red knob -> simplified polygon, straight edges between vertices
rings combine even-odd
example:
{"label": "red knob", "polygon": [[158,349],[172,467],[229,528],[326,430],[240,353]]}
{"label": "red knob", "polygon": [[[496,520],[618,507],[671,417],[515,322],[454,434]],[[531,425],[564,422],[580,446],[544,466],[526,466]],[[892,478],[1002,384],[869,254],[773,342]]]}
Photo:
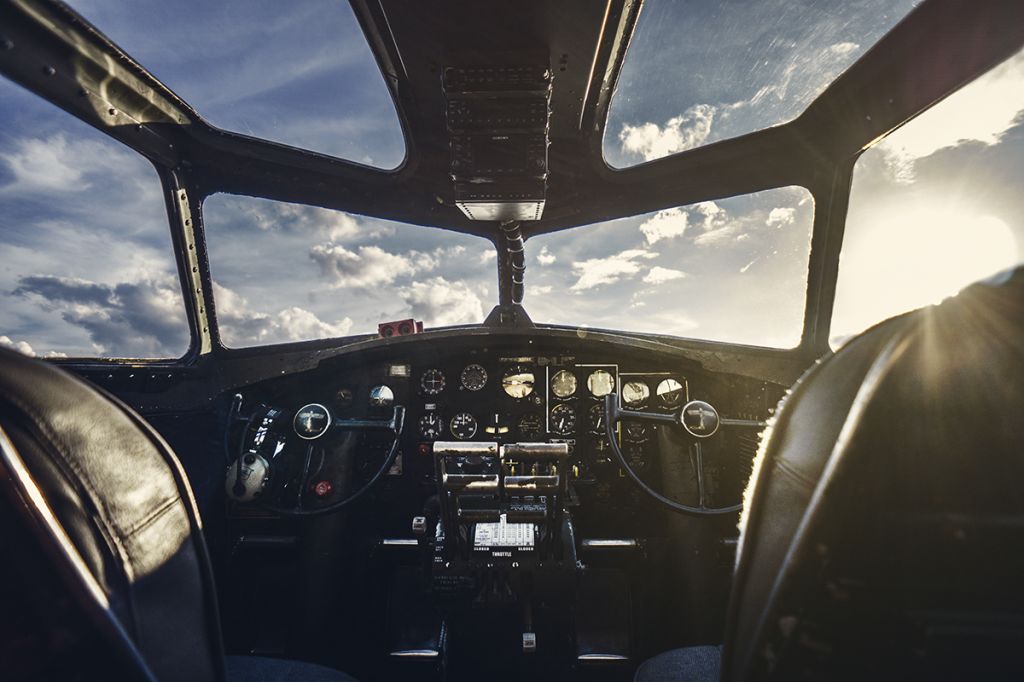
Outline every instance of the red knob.
{"label": "red knob", "polygon": [[333,489],[332,483],[328,480],[323,480],[316,483],[313,487],[314,494],[318,497],[323,498],[329,495]]}

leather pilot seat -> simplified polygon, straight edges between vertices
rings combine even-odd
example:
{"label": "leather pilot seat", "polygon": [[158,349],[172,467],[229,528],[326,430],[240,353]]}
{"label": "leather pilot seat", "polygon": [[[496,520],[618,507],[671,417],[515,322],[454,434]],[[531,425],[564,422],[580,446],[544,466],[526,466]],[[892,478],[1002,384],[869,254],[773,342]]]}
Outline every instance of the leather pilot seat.
{"label": "leather pilot seat", "polygon": [[[124,404],[51,364],[0,348],[0,541],[2,548],[0,647],[5,679],[127,679],[199,682],[230,680],[344,682],[353,678],[334,670],[307,663],[262,658],[224,657],[214,583],[197,509],[186,477],[173,452],[158,434]],[[33,641],[24,632],[44,632]],[[89,639],[76,648],[70,641]]]}
{"label": "leather pilot seat", "polygon": [[889,320],[856,337],[808,371],[786,397],[762,445],[748,491],[723,647],[692,647],[663,653],[638,667],[637,682],[707,680],[1024,680],[1024,423],[1024,267],[1018,267],[942,302]]}

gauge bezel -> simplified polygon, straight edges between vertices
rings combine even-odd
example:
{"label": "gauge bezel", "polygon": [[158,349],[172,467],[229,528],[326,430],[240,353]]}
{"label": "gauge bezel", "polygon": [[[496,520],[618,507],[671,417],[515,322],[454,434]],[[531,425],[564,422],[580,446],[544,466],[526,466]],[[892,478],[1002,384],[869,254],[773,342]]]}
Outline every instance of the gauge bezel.
{"label": "gauge bezel", "polygon": [[[441,394],[445,389],[447,385],[447,379],[443,371],[438,368],[429,368],[421,374],[419,383],[422,394],[434,396]],[[425,382],[428,375],[436,374],[440,379],[440,388],[428,388]]]}
{"label": "gauge bezel", "polygon": [[[686,400],[686,384],[675,377],[667,377],[659,382],[655,388],[654,395],[657,404],[663,408],[670,409],[674,409],[680,407]],[[680,390],[680,400],[670,402],[665,400],[663,397],[672,391],[661,392],[662,387],[671,381],[679,388],[671,390]]]}
{"label": "gauge bezel", "polygon": [[[480,363],[473,363],[464,367],[460,374],[460,385],[466,390],[475,392],[481,390],[486,387],[489,375],[486,369]],[[482,382],[477,386],[472,386],[467,383],[467,373],[471,370],[479,370],[483,377]]]}
{"label": "gauge bezel", "polygon": [[[575,395],[579,387],[578,377],[572,371],[563,368],[554,373],[551,377],[549,383],[551,392],[554,397],[561,400],[565,400],[570,398]],[[556,384],[561,376],[566,376],[570,378],[572,389],[568,393],[560,394],[556,389]]]}
{"label": "gauge bezel", "polygon": [[[640,379],[631,379],[623,383],[620,389],[620,398],[622,405],[631,408],[640,408],[646,406],[651,396],[651,389],[647,382]],[[636,400],[631,400],[627,399],[627,388],[632,386],[637,386],[641,387],[643,396]]]}
{"label": "gauge bezel", "polygon": [[[448,423],[448,427],[453,437],[459,440],[468,440],[474,438],[479,429],[479,424],[474,415],[468,412],[459,412],[450,419]],[[468,417],[472,425],[472,432],[467,435],[461,435],[456,431],[455,424],[456,420],[462,417]]]}
{"label": "gauge bezel", "polygon": [[[587,388],[592,397],[602,398],[614,392],[616,384],[614,374],[606,369],[600,368],[591,372],[587,378]],[[606,375],[609,377],[608,384],[608,391],[601,393],[597,393],[594,388],[593,382],[595,377],[599,375]]]}
{"label": "gauge bezel", "polygon": [[[569,436],[576,432],[578,424],[578,416],[572,405],[568,403],[559,403],[551,408],[549,412],[549,420],[551,432],[563,436]],[[561,412],[566,410],[571,416],[571,427],[567,430],[561,430],[555,427],[554,422],[554,416],[556,412]]]}
{"label": "gauge bezel", "polygon": [[[512,365],[502,373],[501,384],[503,392],[509,397],[515,400],[522,400],[527,398],[532,395],[536,387],[536,373],[534,369],[527,365]],[[529,374],[532,378],[529,384],[523,383],[517,384],[514,386],[528,386],[528,390],[521,396],[514,395],[508,391],[510,386],[505,383],[511,376]]]}

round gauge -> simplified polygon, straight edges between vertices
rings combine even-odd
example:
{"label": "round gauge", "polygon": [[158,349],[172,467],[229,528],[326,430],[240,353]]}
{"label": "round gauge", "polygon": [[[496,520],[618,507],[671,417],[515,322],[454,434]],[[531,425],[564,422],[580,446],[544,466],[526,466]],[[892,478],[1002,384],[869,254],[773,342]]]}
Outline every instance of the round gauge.
{"label": "round gauge", "polygon": [[451,420],[449,426],[452,434],[456,439],[464,440],[472,438],[477,433],[477,422],[473,415],[467,412],[463,412],[455,415]]}
{"label": "round gauge", "polygon": [[385,385],[380,385],[372,388],[369,395],[369,401],[372,406],[379,407],[384,407],[392,405],[394,401],[394,393],[391,388]]}
{"label": "round gauge", "polygon": [[513,366],[506,370],[502,379],[502,387],[506,394],[515,399],[521,399],[526,397],[532,393],[534,386],[534,374],[531,368],[526,366]]}
{"label": "round gauge", "polygon": [[596,370],[590,374],[586,383],[591,394],[596,397],[603,397],[610,394],[614,391],[614,379],[611,373],[605,370]]}
{"label": "round gauge", "polygon": [[466,389],[472,391],[480,391],[486,384],[488,376],[486,371],[480,364],[472,364],[465,367],[461,373],[460,378],[461,385]]}
{"label": "round gauge", "polygon": [[533,413],[522,416],[520,420],[518,426],[521,435],[528,437],[535,437],[541,434],[543,427],[541,415]]}
{"label": "round gauge", "polygon": [[354,400],[354,395],[352,389],[345,387],[343,387],[338,389],[335,395],[335,402],[337,406],[344,407],[351,406]]}
{"label": "round gauge", "polygon": [[302,439],[311,440],[318,438],[326,433],[332,422],[330,412],[322,405],[314,403],[301,407],[295,414],[293,421],[293,427],[297,435]]}
{"label": "round gauge", "polygon": [[648,430],[647,425],[641,422],[629,421],[624,422],[624,436],[627,441],[636,443],[645,441],[647,438]]}
{"label": "round gauge", "polygon": [[427,369],[421,377],[420,385],[423,392],[428,395],[436,395],[440,393],[444,390],[446,383],[445,377],[442,371],[438,369]]}
{"label": "round gauge", "polygon": [[566,435],[570,434],[575,430],[576,422],[576,416],[575,412],[571,406],[567,404],[559,404],[552,409],[550,415],[551,428],[553,432],[562,435]]}
{"label": "round gauge", "polygon": [[590,407],[587,414],[588,418],[588,423],[591,431],[595,433],[604,433],[605,429],[605,407],[603,403],[597,403]]}
{"label": "round gauge", "polygon": [[650,390],[646,383],[639,381],[629,381],[623,385],[621,392],[621,397],[624,404],[628,407],[641,407],[646,403],[650,395]]}
{"label": "round gauge", "polygon": [[684,388],[680,382],[672,378],[661,380],[656,389],[657,401],[664,407],[670,408],[679,406],[683,402],[685,395]]}
{"label": "round gauge", "polygon": [[424,414],[419,421],[419,432],[422,439],[428,441],[436,440],[441,434],[443,427],[442,419],[437,412],[432,411]]}
{"label": "round gauge", "polygon": [[577,380],[574,374],[564,369],[557,372],[551,379],[551,392],[558,398],[564,399],[569,397],[575,393],[577,388]]}

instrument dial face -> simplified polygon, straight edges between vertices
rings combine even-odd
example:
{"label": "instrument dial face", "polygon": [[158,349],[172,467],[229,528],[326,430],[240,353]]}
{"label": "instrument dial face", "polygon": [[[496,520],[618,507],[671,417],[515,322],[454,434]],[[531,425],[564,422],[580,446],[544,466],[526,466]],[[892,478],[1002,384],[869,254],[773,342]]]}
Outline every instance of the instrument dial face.
{"label": "instrument dial face", "polygon": [[647,425],[641,422],[631,421],[626,421],[623,428],[625,439],[630,442],[637,443],[646,441],[648,436],[648,429]]}
{"label": "instrument dial face", "polygon": [[567,404],[559,404],[552,409],[550,415],[551,428],[553,432],[562,435],[568,435],[574,432],[576,425],[576,416],[575,412],[571,406]]}
{"label": "instrument dial face", "polygon": [[598,403],[591,406],[588,411],[588,423],[591,431],[595,433],[605,433],[605,407],[603,403]]}
{"label": "instrument dial face", "polygon": [[645,405],[650,395],[650,390],[647,384],[641,381],[630,381],[622,386],[621,397],[624,405],[628,407],[635,408]]}
{"label": "instrument dial face", "polygon": [[525,366],[514,366],[506,370],[502,379],[502,387],[506,394],[515,399],[521,399],[530,395],[533,391],[535,378],[532,368]]}
{"label": "instrument dial face", "polygon": [[543,425],[541,415],[537,414],[527,414],[522,417],[519,422],[518,427],[521,435],[533,438],[539,436],[543,429]]}
{"label": "instrument dial face", "polygon": [[427,369],[421,377],[420,384],[423,393],[430,395],[436,395],[440,393],[444,390],[446,384],[446,380],[442,371],[438,369]]}
{"label": "instrument dial face", "polygon": [[301,407],[295,414],[293,421],[293,428],[299,437],[306,440],[313,440],[325,434],[331,424],[331,416],[327,408],[319,404],[313,403]]}
{"label": "instrument dial face", "polygon": [[463,412],[455,415],[451,420],[449,426],[452,435],[457,439],[464,440],[472,438],[477,433],[477,422],[473,415],[467,412]]}
{"label": "instrument dial face", "polygon": [[466,389],[472,391],[478,391],[484,388],[486,384],[488,376],[486,371],[480,364],[472,364],[465,367],[461,373],[460,378],[461,385]]}
{"label": "instrument dial face", "polygon": [[603,397],[610,394],[614,391],[614,378],[608,371],[599,369],[591,373],[587,381],[588,388],[591,394],[596,397]]}
{"label": "instrument dial face", "polygon": [[575,376],[572,372],[563,369],[558,371],[551,379],[551,392],[558,398],[564,399],[573,395],[577,389],[577,380]]}
{"label": "instrument dial face", "polygon": [[372,388],[369,397],[369,401],[372,406],[379,407],[386,407],[392,405],[394,401],[394,393],[391,388],[385,385],[380,385]]}
{"label": "instrument dial face", "polygon": [[685,396],[685,392],[684,388],[680,382],[672,378],[661,380],[656,389],[657,400],[663,407],[672,408],[681,405]]}
{"label": "instrument dial face", "polygon": [[422,439],[426,441],[433,441],[440,437],[443,427],[442,419],[438,413],[432,411],[424,414],[419,421],[419,432]]}

